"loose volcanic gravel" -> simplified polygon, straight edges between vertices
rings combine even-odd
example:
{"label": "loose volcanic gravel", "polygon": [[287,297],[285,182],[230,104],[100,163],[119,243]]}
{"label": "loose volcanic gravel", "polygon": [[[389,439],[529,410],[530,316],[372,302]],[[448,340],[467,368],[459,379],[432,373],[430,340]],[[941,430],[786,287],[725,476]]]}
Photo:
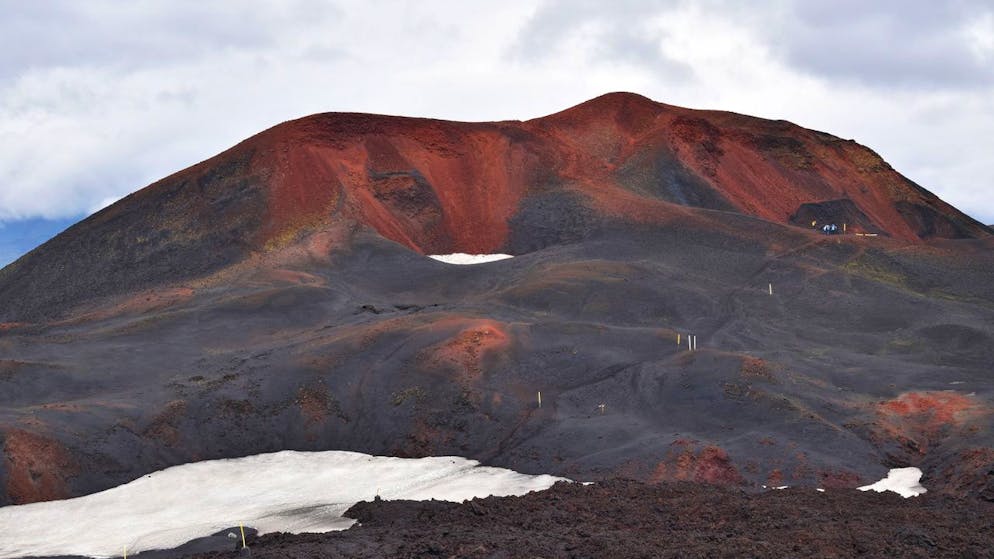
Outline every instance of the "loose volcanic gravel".
{"label": "loose volcanic gravel", "polygon": [[[322,534],[268,534],[252,542],[249,552],[255,558],[341,557],[346,558],[520,558],[793,557],[945,557],[968,558],[994,557],[994,503],[977,500],[956,500],[927,494],[907,500],[895,494],[841,490],[818,491],[802,488],[750,493],[736,488],[686,483],[650,485],[628,480],[614,480],[592,485],[559,483],[549,490],[516,497],[478,499],[459,504],[443,502],[380,501],[358,503],[345,514],[359,522],[347,531]],[[231,553],[213,553],[201,557],[228,557]]]}

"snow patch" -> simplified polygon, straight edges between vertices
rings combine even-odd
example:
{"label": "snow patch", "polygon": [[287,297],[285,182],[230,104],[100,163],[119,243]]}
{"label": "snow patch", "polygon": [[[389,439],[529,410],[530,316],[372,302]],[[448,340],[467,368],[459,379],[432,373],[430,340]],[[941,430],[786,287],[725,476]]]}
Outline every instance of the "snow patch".
{"label": "snow patch", "polygon": [[857,488],[862,491],[873,490],[878,492],[889,491],[895,492],[906,498],[919,495],[924,493],[928,490],[919,483],[922,476],[922,471],[914,467],[900,468],[890,470],[887,477],[873,484]]}
{"label": "snow patch", "polygon": [[418,459],[379,457],[344,451],[310,452],[286,451],[243,458],[207,461],[172,467],[100,493],[72,499],[0,508],[0,558],[35,556],[81,555],[100,557],[119,556],[126,545],[129,553],[173,547],[238,524],[255,527],[261,532],[323,532],[348,528],[354,521],[341,516],[354,503],[375,498],[424,500],[435,499],[458,502],[476,497],[518,495],[547,488],[563,479],[547,475],[531,476],[500,468],[478,466],[479,462],[457,457],[434,457]]}
{"label": "snow patch", "polygon": [[446,263],[458,265],[470,265],[502,260],[506,259],[513,258],[513,255],[505,254],[478,254],[452,253],[454,254],[436,255],[428,255],[428,257]]}

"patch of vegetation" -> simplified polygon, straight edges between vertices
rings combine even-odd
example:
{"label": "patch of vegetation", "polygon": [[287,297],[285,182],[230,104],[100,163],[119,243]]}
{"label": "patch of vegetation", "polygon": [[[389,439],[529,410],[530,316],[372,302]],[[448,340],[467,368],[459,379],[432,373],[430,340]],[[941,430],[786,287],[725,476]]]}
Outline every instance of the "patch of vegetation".
{"label": "patch of vegetation", "polygon": [[994,308],[990,301],[979,297],[963,294],[957,294],[942,290],[933,289],[928,291],[927,296],[953,302],[987,307],[988,308]]}
{"label": "patch of vegetation", "polygon": [[905,290],[909,289],[906,277],[901,273],[878,262],[865,259],[858,259],[847,262],[842,268],[848,272],[865,278],[869,280],[894,286]]}
{"label": "patch of vegetation", "polygon": [[299,241],[302,236],[301,228],[287,227],[281,231],[269,238],[266,242],[263,248],[263,252],[272,252],[291,245]]}
{"label": "patch of vegetation", "polygon": [[811,170],[814,165],[814,157],[808,150],[804,143],[790,136],[763,135],[753,138],[753,145],[787,167],[798,170]]}
{"label": "patch of vegetation", "polygon": [[891,348],[901,350],[905,350],[913,348],[916,344],[915,340],[906,338],[894,338],[888,342],[888,347]]}
{"label": "patch of vegetation", "polygon": [[767,363],[763,359],[747,357],[743,359],[740,369],[740,374],[745,377],[750,377],[773,381],[774,377]]}
{"label": "patch of vegetation", "polygon": [[253,413],[255,408],[251,402],[247,400],[223,399],[225,400],[220,401],[217,407],[220,409],[222,415],[229,416],[243,416]]}
{"label": "patch of vegetation", "polygon": [[724,396],[728,399],[739,401],[743,400],[749,395],[750,389],[748,385],[735,382],[729,382],[725,381],[722,385]]}
{"label": "patch of vegetation", "polygon": [[456,413],[468,413],[476,410],[476,406],[474,402],[473,394],[467,390],[462,390],[460,393],[454,396],[453,401],[452,410]]}
{"label": "patch of vegetation", "polygon": [[396,407],[402,405],[407,401],[412,399],[417,403],[423,403],[427,397],[427,392],[421,387],[417,386],[415,387],[411,387],[391,394],[391,404]]}

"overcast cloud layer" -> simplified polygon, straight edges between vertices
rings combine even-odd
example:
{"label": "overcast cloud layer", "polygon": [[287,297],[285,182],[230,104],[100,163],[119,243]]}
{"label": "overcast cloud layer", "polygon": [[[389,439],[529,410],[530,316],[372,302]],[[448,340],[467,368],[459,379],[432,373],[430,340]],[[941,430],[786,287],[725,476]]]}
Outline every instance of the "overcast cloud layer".
{"label": "overcast cloud layer", "polygon": [[452,1],[389,2],[147,1],[28,2],[0,0],[0,178],[0,221],[65,218],[87,214],[159,178],[208,157],[261,130],[285,120],[323,111],[356,111],[469,120],[527,119],[554,112],[608,91],[630,90],[663,102],[698,108],[723,109],[771,118],[781,118],[867,144],[906,175],[986,224],[994,221],[994,3],[985,0],[940,2],[912,0],[624,1]]}

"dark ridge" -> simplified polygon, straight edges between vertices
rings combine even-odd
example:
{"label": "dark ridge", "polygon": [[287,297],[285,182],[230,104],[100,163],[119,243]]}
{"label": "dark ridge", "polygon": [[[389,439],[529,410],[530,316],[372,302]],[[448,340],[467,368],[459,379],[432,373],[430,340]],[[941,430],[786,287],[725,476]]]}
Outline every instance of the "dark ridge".
{"label": "dark ridge", "polygon": [[952,219],[935,208],[927,205],[900,201],[895,204],[898,211],[908,222],[912,223],[923,238],[930,238],[937,237],[957,239],[972,238],[969,228],[960,220]]}
{"label": "dark ridge", "polygon": [[85,301],[200,277],[242,260],[251,250],[267,200],[263,178],[250,172],[252,153],[249,149],[214,167],[200,168],[199,172],[177,174],[125,199],[78,223],[0,271],[0,322],[39,321],[58,317]]}

